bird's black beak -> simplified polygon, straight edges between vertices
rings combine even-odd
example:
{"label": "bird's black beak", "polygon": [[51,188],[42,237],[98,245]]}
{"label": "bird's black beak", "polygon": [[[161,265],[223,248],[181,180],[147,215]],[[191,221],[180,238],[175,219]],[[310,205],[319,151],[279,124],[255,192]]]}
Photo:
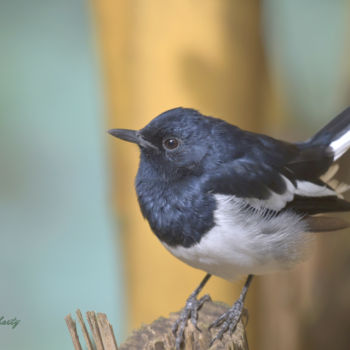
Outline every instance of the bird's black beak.
{"label": "bird's black beak", "polygon": [[134,130],[122,129],[110,129],[112,130],[108,130],[108,133],[116,137],[126,141],[134,143],[139,144],[139,139],[138,132]]}
{"label": "bird's black beak", "polygon": [[146,148],[151,148],[157,150],[158,150],[158,148],[143,138],[139,131],[126,129],[111,129],[107,132],[111,134],[111,135],[123,140],[130,142],[135,143],[141,147]]}

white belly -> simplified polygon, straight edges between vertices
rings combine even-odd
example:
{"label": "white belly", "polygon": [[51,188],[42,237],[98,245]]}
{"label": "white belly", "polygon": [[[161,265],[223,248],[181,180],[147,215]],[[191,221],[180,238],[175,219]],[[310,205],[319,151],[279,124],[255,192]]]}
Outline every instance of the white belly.
{"label": "white belly", "polygon": [[174,256],[194,267],[228,280],[233,280],[242,275],[253,274],[264,274],[289,268],[306,257],[313,235],[306,232],[306,225],[297,214],[287,211],[277,216],[262,216],[260,212],[249,211],[249,216],[236,197],[222,195],[215,195],[218,205],[214,215],[216,224],[197,244],[189,248],[179,247],[171,247],[165,244],[164,245]]}

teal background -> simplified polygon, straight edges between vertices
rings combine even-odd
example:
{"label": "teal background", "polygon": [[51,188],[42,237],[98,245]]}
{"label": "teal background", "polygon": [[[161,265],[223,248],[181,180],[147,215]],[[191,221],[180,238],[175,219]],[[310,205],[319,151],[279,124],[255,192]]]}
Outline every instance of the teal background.
{"label": "teal background", "polygon": [[106,312],[120,341],[124,331],[123,286],[121,263],[122,259],[109,202],[108,188],[105,115],[95,37],[94,24],[87,1],[49,0],[12,0],[0,2],[0,48],[1,52],[0,79],[0,227],[1,234],[0,255],[0,317],[21,319],[20,324],[13,330],[7,326],[0,326],[0,348],[8,350],[15,349],[69,349],[73,348],[63,317],[79,308],[84,312],[90,310]]}
{"label": "teal background", "polygon": [[310,132],[314,132],[349,105],[349,65],[348,60],[350,48],[349,43],[349,11],[350,5],[348,0],[307,0],[262,0],[262,13],[264,41],[270,71],[280,82],[292,118],[291,123],[303,124],[303,130],[299,130],[301,135],[307,136]]}

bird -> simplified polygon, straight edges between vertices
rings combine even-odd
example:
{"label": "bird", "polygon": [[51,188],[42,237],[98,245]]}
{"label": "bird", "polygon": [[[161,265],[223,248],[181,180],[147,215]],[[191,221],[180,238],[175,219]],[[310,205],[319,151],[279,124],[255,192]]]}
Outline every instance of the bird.
{"label": "bird", "polygon": [[166,249],[176,257],[191,266],[206,272],[205,277],[189,297],[173,327],[176,349],[180,349],[188,319],[197,327],[197,311],[210,297],[206,295],[198,300],[199,294],[212,275],[231,281],[248,276],[238,299],[231,308],[208,327],[219,329],[211,341],[211,345],[229,331],[233,332],[243,313],[246,295],[254,275],[260,275],[289,269],[309,256],[312,242],[317,232],[340,230],[350,226],[345,220],[331,215],[333,213],[350,211],[350,203],[342,196],[350,187],[334,178],[339,168],[338,160],[350,149],[350,106],[343,111],[307,141],[295,143],[279,140],[269,136],[244,130],[221,119],[203,115],[195,109],[178,107],[166,111],[156,117],[140,130],[112,129],[108,133],[118,138],[138,145],[140,152],[140,160],[135,182],[136,193],[142,214],[147,220],[152,230]]}

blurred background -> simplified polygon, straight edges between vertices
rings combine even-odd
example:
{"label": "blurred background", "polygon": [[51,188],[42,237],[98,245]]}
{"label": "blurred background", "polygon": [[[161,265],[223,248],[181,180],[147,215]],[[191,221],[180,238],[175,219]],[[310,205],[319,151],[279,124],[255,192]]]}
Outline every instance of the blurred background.
{"label": "blurred background", "polygon": [[[205,114],[223,118],[246,129],[297,142],[309,137],[350,103],[349,0],[300,1],[274,0],[168,0],[75,0],[0,0],[0,42],[1,46],[0,83],[0,231],[0,317],[21,319],[18,327],[0,326],[0,349],[73,349],[63,317],[79,308],[107,313],[120,343],[132,329],[183,307],[185,300],[203,277],[203,272],[192,269],[170,255],[157,240],[140,214],[133,185],[138,163],[138,150],[130,144],[119,142],[107,135],[106,130],[111,127],[140,129],[159,113],[176,106],[193,107]],[[349,231],[320,236],[312,259],[290,272],[256,278],[249,293],[248,307],[250,316],[248,332],[250,348],[263,350],[328,349],[348,349],[350,342],[350,241]],[[205,290],[215,299],[232,304],[238,295],[243,282],[229,283],[214,277]],[[341,176],[349,181],[350,171],[344,171]]]}

